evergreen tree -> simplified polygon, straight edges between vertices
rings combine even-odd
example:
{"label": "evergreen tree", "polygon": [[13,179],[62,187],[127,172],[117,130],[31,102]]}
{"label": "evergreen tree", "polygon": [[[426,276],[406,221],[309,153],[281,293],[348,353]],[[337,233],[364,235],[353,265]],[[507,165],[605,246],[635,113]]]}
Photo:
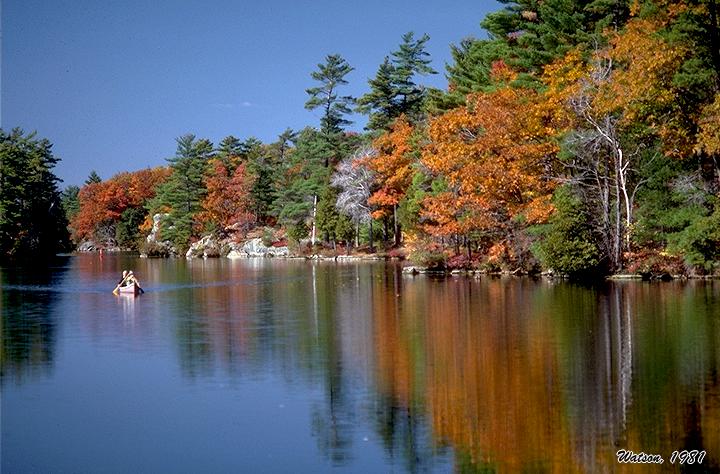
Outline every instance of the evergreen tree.
{"label": "evergreen tree", "polygon": [[141,207],[129,207],[122,212],[119,220],[115,226],[115,239],[120,247],[136,250],[142,237],[139,229],[145,219],[146,211]]}
{"label": "evergreen tree", "polygon": [[620,28],[627,20],[629,13],[629,0],[551,0],[547,1],[531,0],[498,0],[507,5],[504,9],[488,14],[480,25],[489,32],[491,39],[504,41],[511,47],[512,55],[505,61],[524,74],[518,80],[534,84],[541,71],[543,66],[562,56],[575,47],[583,46],[590,51],[604,42],[603,30],[609,27]]}
{"label": "evergreen tree", "polygon": [[247,164],[249,172],[253,179],[253,185],[251,191],[252,203],[252,211],[255,215],[258,223],[264,224],[268,222],[275,194],[274,189],[274,179],[276,175],[276,171],[268,148],[261,141],[254,137],[249,137],[241,146],[242,151],[241,155]]}
{"label": "evergreen tree", "polygon": [[274,143],[276,144],[270,148],[276,151],[274,155],[275,163],[280,164],[285,163],[287,155],[292,145],[292,142],[297,138],[298,134],[288,127],[287,129],[278,136],[278,140]]}
{"label": "evergreen tree", "polygon": [[465,98],[469,93],[486,91],[493,87],[492,72],[493,64],[511,56],[510,46],[505,41],[497,40],[478,40],[474,38],[465,38],[457,45],[451,45],[452,63],[446,65],[448,85],[448,91],[444,92],[436,89],[429,90],[429,112],[437,115],[454,108],[465,105]]}
{"label": "evergreen tree", "polygon": [[341,219],[350,220],[345,216],[341,215],[336,208],[337,194],[337,190],[326,182],[318,199],[316,223],[318,233],[322,236],[323,240],[332,243],[334,249],[338,238],[336,233]]}
{"label": "evergreen tree", "polygon": [[[318,198],[328,181],[329,169],[325,164],[334,152],[324,134],[312,128],[306,128],[300,132],[293,151],[289,156],[284,183],[277,191],[277,196],[273,204],[275,213],[282,224],[287,226],[308,225],[314,230],[317,211]],[[313,238],[317,235],[313,232]]]}
{"label": "evergreen tree", "polygon": [[61,202],[61,195],[56,184],[61,181],[51,171],[60,159],[53,155],[51,143],[46,139],[37,139],[34,133],[25,135],[21,129],[17,128],[8,133],[0,129],[0,258],[9,257],[37,257],[49,256],[68,247],[67,223]]}
{"label": "evergreen tree", "polygon": [[430,65],[431,61],[429,55],[425,50],[425,46],[430,37],[426,34],[416,40],[412,31],[404,34],[399,49],[392,53],[394,67],[393,84],[399,97],[397,116],[404,114],[412,119],[417,120],[422,113],[426,92],[424,87],[415,83],[414,79],[416,75],[425,75],[438,73]]}
{"label": "evergreen tree", "polygon": [[396,117],[404,114],[414,121],[419,120],[423,113],[424,104],[427,92],[424,87],[415,83],[415,75],[437,74],[430,66],[431,61],[428,54],[425,50],[425,46],[430,37],[426,34],[416,40],[412,31],[403,35],[401,44],[398,50],[391,53],[392,59],[386,57],[377,72],[375,78],[368,81],[371,91],[358,99],[358,111],[369,115],[369,121],[365,129],[372,130],[387,130]]}
{"label": "evergreen tree", "polygon": [[313,79],[321,83],[319,85],[305,90],[310,97],[304,107],[309,110],[321,109],[323,114],[321,121],[321,131],[326,134],[341,133],[343,126],[353,123],[344,117],[351,113],[354,100],[351,96],[338,96],[338,88],[348,83],[345,76],[354,70],[340,54],[327,55],[325,64],[317,64],[318,70],[311,73]]}
{"label": "evergreen tree", "polygon": [[80,188],[74,185],[70,185],[61,193],[61,199],[62,207],[65,213],[66,219],[69,222],[76,216],[80,209],[79,196]]}
{"label": "evergreen tree", "polygon": [[168,159],[172,172],[168,180],[159,187],[157,195],[151,202],[149,206],[152,213],[164,208],[169,208],[169,215],[163,224],[162,231],[164,237],[172,241],[180,250],[187,247],[192,236],[196,235],[200,227],[196,216],[201,210],[201,203],[206,191],[203,180],[208,160],[213,156],[213,145],[208,139],[196,139],[195,135],[187,134],[176,139],[177,145],[176,155]]}
{"label": "evergreen tree", "polygon": [[102,180],[95,170],[92,170],[85,182],[85,185],[88,185],[102,182]]}
{"label": "evergreen tree", "polygon": [[357,111],[361,113],[369,115],[368,123],[365,128],[368,130],[382,130],[387,129],[392,121],[397,115],[395,99],[397,92],[393,80],[395,73],[395,68],[387,56],[384,61],[380,66],[374,78],[369,80],[370,92],[364,95],[357,100]]}
{"label": "evergreen tree", "polygon": [[242,142],[237,138],[231,135],[229,135],[222,140],[218,146],[216,155],[218,159],[220,159],[225,167],[232,170],[239,162],[240,158],[244,151]]}
{"label": "evergreen tree", "polygon": [[600,261],[600,252],[597,244],[595,243],[589,217],[581,199],[574,195],[569,187],[559,187],[554,196],[554,204],[557,212],[552,216],[548,225],[541,232],[543,238],[535,248],[535,252],[546,268],[551,268],[556,271],[574,276],[589,272],[597,267]]}

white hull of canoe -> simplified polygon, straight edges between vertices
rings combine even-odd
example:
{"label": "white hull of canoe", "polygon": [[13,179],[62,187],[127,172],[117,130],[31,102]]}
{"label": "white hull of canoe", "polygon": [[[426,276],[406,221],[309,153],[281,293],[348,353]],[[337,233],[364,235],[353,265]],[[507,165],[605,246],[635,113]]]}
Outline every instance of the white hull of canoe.
{"label": "white hull of canoe", "polygon": [[139,292],[139,287],[134,283],[128,284],[130,285],[120,287],[119,289],[119,293],[122,294],[126,294],[137,295]]}

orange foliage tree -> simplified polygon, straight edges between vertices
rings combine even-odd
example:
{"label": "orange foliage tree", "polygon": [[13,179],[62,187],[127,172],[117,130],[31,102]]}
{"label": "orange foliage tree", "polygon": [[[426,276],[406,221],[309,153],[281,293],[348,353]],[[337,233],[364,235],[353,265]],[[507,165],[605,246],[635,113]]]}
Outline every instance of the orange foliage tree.
{"label": "orange foliage tree", "polygon": [[447,237],[462,235],[469,241],[480,235],[490,236],[496,244],[509,236],[511,220],[523,215],[523,220],[537,222],[546,219],[551,209],[549,200],[555,185],[549,177],[550,160],[559,149],[549,137],[548,118],[534,91],[504,87],[492,92],[467,96],[467,106],[452,110],[431,121],[429,128],[429,143],[422,151],[422,163],[435,180],[434,191],[423,200],[422,216],[426,221],[425,228],[432,236]]}
{"label": "orange foliage tree", "polygon": [[255,221],[251,211],[253,203],[251,193],[254,181],[247,171],[244,163],[238,164],[231,177],[226,167],[222,161],[215,159],[210,164],[210,169],[205,181],[207,188],[207,194],[202,204],[203,211],[200,216],[200,221],[211,226],[216,226],[223,230],[231,226],[238,225],[244,230]]}
{"label": "orange foliage tree", "polygon": [[147,200],[155,196],[156,187],[168,177],[170,169],[163,167],[152,168],[133,172],[122,172],[105,181],[88,184],[81,189],[78,196],[79,202],[79,210],[71,223],[73,231],[73,238],[76,242],[86,239],[93,239],[105,241],[111,241],[115,236],[115,226],[127,209],[132,208],[142,208]]}
{"label": "orange foliage tree", "polygon": [[411,184],[414,171],[413,165],[417,160],[413,152],[413,137],[414,129],[405,116],[400,116],[393,124],[389,131],[378,137],[372,144],[377,153],[368,156],[366,164],[375,174],[375,180],[377,188],[367,202],[376,208],[371,217],[379,219],[392,215],[395,235],[395,244],[399,245],[401,241],[401,229],[398,221],[397,212],[398,206],[405,196],[407,191]]}

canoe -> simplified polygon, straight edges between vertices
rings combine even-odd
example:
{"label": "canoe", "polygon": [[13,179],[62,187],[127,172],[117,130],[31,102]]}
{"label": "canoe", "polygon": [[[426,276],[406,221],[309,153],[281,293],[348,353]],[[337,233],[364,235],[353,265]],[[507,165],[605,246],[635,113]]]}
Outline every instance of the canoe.
{"label": "canoe", "polygon": [[120,294],[127,294],[138,295],[140,292],[140,287],[134,282],[125,286],[121,286],[118,290]]}

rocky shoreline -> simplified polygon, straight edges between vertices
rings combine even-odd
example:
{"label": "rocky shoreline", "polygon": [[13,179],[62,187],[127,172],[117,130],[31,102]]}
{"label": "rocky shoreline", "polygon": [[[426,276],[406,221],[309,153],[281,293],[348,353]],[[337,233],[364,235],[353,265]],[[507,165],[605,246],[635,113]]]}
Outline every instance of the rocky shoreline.
{"label": "rocky shoreline", "polygon": [[[247,235],[246,239],[239,241],[229,233],[223,238],[210,234],[191,244],[188,250],[184,253],[177,250],[170,241],[159,239],[160,224],[165,215],[157,213],[153,218],[153,225],[150,233],[145,239],[144,249],[140,253],[140,258],[157,257],[170,257],[191,259],[226,258],[232,259],[253,258],[277,258],[343,262],[352,261],[370,261],[403,260],[403,256],[397,257],[398,253],[385,254],[381,253],[327,254],[307,254],[294,252],[289,248],[284,234],[278,235],[269,228]],[[559,274],[551,270],[538,273],[530,273],[521,269],[509,270],[458,269],[405,265],[402,271],[405,275],[454,276],[526,276],[553,279],[568,279],[567,275]],[[645,281],[710,280],[719,279],[720,275],[696,275],[645,272],[641,273],[626,273],[607,275],[603,279],[615,281],[638,280]],[[115,252],[132,251],[109,243],[101,244],[91,241],[83,241],[77,247],[76,252]],[[310,249],[309,242],[301,242],[299,247]]]}
{"label": "rocky shoreline", "polygon": [[[206,236],[193,244],[184,255],[171,250],[165,257],[193,259],[224,258],[234,259],[257,258],[273,258],[344,262],[355,261],[399,261],[404,259],[383,254],[353,254],[323,255],[317,254],[303,255],[292,253],[286,245],[265,245],[262,238],[253,238],[240,243]],[[411,276],[465,276],[478,278],[482,276],[503,277],[536,277],[563,280],[568,276],[549,271],[530,273],[521,270],[509,271],[511,270],[496,271],[465,269],[450,269],[432,268],[413,265],[405,265],[402,270],[403,274]],[[624,274],[605,275],[604,280],[619,281],[663,281],[686,280],[711,280],[720,279],[720,275],[687,275],[660,273]],[[117,247],[104,247],[88,240],[77,247],[76,251],[81,253],[102,251],[109,252],[131,251]],[[152,256],[140,253],[140,258],[147,258]]]}

